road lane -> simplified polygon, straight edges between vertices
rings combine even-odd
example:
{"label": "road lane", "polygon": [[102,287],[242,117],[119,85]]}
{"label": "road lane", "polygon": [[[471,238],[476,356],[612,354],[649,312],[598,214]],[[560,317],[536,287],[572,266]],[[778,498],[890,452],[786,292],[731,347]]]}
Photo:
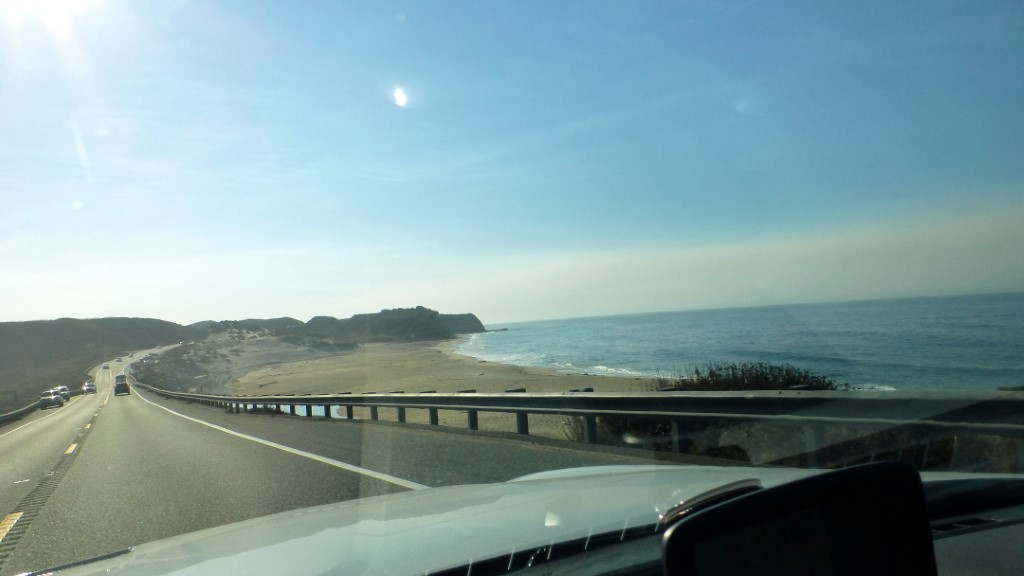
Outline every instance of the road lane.
{"label": "road lane", "polygon": [[146,403],[135,395],[112,397],[82,441],[67,472],[20,539],[13,553],[0,568],[0,574],[15,574],[85,558],[143,542],[290,509],[404,490],[393,484],[303,458],[188,421]]}
{"label": "road lane", "polygon": [[[91,427],[82,431],[76,451],[63,462],[66,470],[40,510],[29,520],[10,555],[0,566],[0,576],[47,567],[89,557],[160,538],[291,509],[404,490],[402,486],[381,478],[381,473],[426,486],[498,481],[540,470],[600,464],[651,463],[649,455],[623,450],[592,451],[542,439],[439,430],[418,426],[229,413],[217,408],[163,399],[137,389],[129,396],[110,397]],[[324,459],[350,464],[348,469],[333,465]],[[107,376],[101,389],[109,387],[113,376]]]}
{"label": "road lane", "polygon": [[[80,440],[91,429],[111,390],[115,373],[123,373],[128,364],[127,359],[121,362],[109,361],[105,369],[100,363],[88,372],[97,387],[97,394],[71,396],[63,407],[32,412],[19,420],[0,425],[0,567],[4,564],[14,542],[20,539],[21,533],[38,511],[38,502],[57,482],[57,474],[64,462],[70,462],[81,447]],[[24,513],[26,505],[34,508],[30,513]],[[78,383],[68,383],[73,389]]]}
{"label": "road lane", "polygon": [[[653,453],[633,449],[598,446],[586,447],[576,443],[505,433],[472,432],[463,429],[359,420],[352,421],[282,415],[273,416],[231,412],[205,405],[165,399],[142,390],[146,398],[183,414],[240,432],[366,468],[387,473],[428,486],[498,482],[522,475],[552,469],[609,464],[654,464]],[[667,454],[659,454],[663,458],[673,458]]]}
{"label": "road lane", "polygon": [[79,436],[101,406],[101,394],[72,397],[62,408],[52,408],[34,413],[22,419],[0,428],[0,515],[11,509],[34,487],[43,476],[51,470],[62,454]]}
{"label": "road lane", "polygon": [[210,423],[203,420],[185,415],[146,399],[144,395],[137,395],[140,399],[149,404],[185,420],[202,425],[226,434],[314,461],[319,462],[351,472],[381,480],[405,488],[415,490],[429,488],[423,485],[384,473],[357,466],[287,446],[282,444],[232,430],[228,428]]}

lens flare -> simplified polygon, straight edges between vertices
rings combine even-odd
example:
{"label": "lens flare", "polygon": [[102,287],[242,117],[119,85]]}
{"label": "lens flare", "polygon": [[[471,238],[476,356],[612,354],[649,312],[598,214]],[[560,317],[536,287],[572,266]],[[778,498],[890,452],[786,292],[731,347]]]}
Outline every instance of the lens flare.
{"label": "lens flare", "polygon": [[402,87],[396,87],[393,94],[393,98],[396,105],[400,107],[406,107],[408,100],[408,95]]}
{"label": "lens flare", "polygon": [[53,37],[58,40],[66,39],[71,31],[71,19],[78,12],[94,4],[94,0],[0,0],[0,16],[9,23],[19,24],[28,17],[33,17],[39,20]]}

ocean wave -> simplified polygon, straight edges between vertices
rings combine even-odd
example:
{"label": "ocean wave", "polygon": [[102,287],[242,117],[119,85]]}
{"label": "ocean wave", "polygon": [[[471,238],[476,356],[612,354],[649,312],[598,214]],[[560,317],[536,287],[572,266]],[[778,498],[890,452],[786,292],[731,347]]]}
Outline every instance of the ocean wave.
{"label": "ocean wave", "polygon": [[533,366],[538,367],[546,365],[546,354],[520,353],[490,354],[472,354],[473,357],[491,362],[521,366]]}
{"label": "ocean wave", "polygon": [[717,363],[765,362],[789,365],[825,377],[849,389],[882,393],[917,390],[993,390],[998,386],[1024,382],[1024,371],[1019,362],[1019,340],[1024,318],[1018,313],[1024,294],[1006,298],[937,299],[875,302],[868,304],[840,304],[667,313],[518,323],[508,330],[471,335],[454,349],[459,353],[484,360],[553,369],[564,372],[651,379],[676,377],[687,374],[691,368]]}
{"label": "ocean wave", "polygon": [[847,388],[843,388],[844,390],[859,391],[878,391],[889,392],[898,390],[896,387],[888,385],[872,384],[861,384],[857,385],[852,385]]}
{"label": "ocean wave", "polygon": [[558,371],[582,374],[589,374],[607,376],[636,377],[646,377],[651,375],[646,373],[630,369],[622,368],[616,368],[603,365],[597,365],[586,368],[581,368],[570,362],[551,362],[548,366]]}
{"label": "ocean wave", "polygon": [[592,372],[603,375],[629,376],[633,376],[637,377],[646,375],[644,373],[634,370],[623,368],[615,368],[602,365],[598,365],[590,368]]}

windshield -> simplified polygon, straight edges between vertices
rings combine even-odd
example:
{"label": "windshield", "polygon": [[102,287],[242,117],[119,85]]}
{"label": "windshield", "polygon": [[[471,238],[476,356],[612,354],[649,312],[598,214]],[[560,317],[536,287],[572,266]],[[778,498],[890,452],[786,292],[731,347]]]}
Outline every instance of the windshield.
{"label": "windshield", "polygon": [[528,474],[600,465],[682,465],[761,468],[828,469],[881,460],[901,460],[924,472],[1021,474],[1024,449],[1024,165],[1019,158],[1024,130],[1024,8],[1014,2],[803,3],[799,2],[291,2],[70,0],[0,1],[0,365],[0,575],[45,568],[211,527],[313,506],[440,487],[503,482]]}

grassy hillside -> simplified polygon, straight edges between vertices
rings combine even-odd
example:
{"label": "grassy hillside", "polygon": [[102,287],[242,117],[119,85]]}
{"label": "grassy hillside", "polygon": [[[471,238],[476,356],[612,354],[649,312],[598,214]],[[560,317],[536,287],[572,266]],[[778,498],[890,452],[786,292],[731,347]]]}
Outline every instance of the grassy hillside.
{"label": "grassy hillside", "polygon": [[64,319],[45,321],[0,323],[0,413],[26,405],[37,399],[42,390],[61,384],[76,386],[84,380],[87,369],[102,361],[132,350],[183,341],[201,341],[211,336],[243,339],[261,336],[278,336],[300,346],[314,348],[324,353],[335,353],[362,343],[376,342],[446,339],[458,334],[484,331],[482,323],[472,314],[447,315],[422,307],[407,309],[384,310],[379,313],[358,315],[342,320],[325,316],[316,317],[305,323],[294,318],[252,319],[233,321],[206,321],[186,326],[160,320],[140,318]]}
{"label": "grassy hillside", "polygon": [[26,405],[37,399],[40,391],[60,384],[77,385],[86,377],[85,371],[99,362],[117,355],[127,350],[171,343],[185,339],[191,334],[184,326],[159,320],[139,318],[108,318],[87,320],[64,318],[59,320],[0,323],[0,412]]}

